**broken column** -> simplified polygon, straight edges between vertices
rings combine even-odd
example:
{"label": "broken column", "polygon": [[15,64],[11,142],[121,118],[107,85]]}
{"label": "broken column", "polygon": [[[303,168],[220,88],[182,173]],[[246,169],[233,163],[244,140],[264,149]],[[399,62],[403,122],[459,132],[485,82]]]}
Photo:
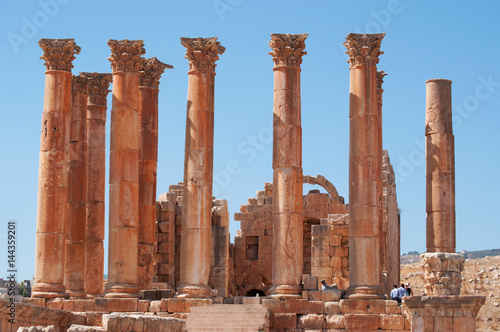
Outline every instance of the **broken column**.
{"label": "broken column", "polygon": [[87,127],[86,125],[87,119],[88,80],[84,75],[72,76],[72,110],[70,122],[69,148],[68,163],[68,193],[67,220],[64,282],[66,290],[70,297],[81,298],[86,297],[84,286],[84,275],[82,272],[85,268],[85,250],[87,182]]}
{"label": "broken column", "polygon": [[426,175],[427,251],[422,257],[425,274],[427,295],[460,295],[461,273],[465,260],[463,255],[455,253],[455,174],[454,151],[454,137],[452,128],[451,89],[451,81],[444,79],[434,79],[426,81],[426,123],[425,127],[426,145]]}
{"label": "broken column", "polygon": [[214,113],[214,95],[215,63],[224,52],[225,48],[221,46],[216,37],[210,38],[181,38],[181,44],[187,48],[186,57],[189,61],[189,70],[185,149],[184,181],[183,188],[182,228],[180,279],[179,295],[183,297],[205,298],[210,296],[210,288],[208,284],[210,269],[211,219],[212,197]]}
{"label": "broken column", "polygon": [[155,237],[156,205],[156,190],[157,168],[158,142],[158,104],[159,82],[162,74],[166,68],[174,68],[171,66],[163,63],[155,57],[144,60],[142,71],[139,77],[139,117],[140,121],[139,182],[139,216],[138,239],[138,261],[137,280],[139,289],[151,289],[153,280],[153,256]]}
{"label": "broken column", "polygon": [[112,80],[112,75],[108,73],[80,73],[88,78],[88,92],[89,94],[87,108],[87,213],[87,219],[85,233],[85,275],[84,280],[85,290],[88,297],[94,297],[102,295],[103,291],[104,259],[104,250],[103,243],[105,232],[105,166],[106,162],[105,157],[106,145],[105,140],[106,128],[105,130],[107,102],[107,97],[109,85]]}
{"label": "broken column", "polygon": [[139,127],[139,72],[142,68],[143,59],[141,55],[145,53],[142,40],[108,40],[112,53],[109,59],[113,70],[113,103],[111,115],[110,160],[109,231],[108,284],[105,289],[106,297],[138,297],[137,276],[139,187],[139,150],[140,146]]}
{"label": "broken column", "polygon": [[302,292],[303,254],[303,187],[302,154],[301,110],[300,87],[300,66],[304,52],[306,39],[309,34],[272,34],[269,46],[274,50],[268,54],[273,55],[274,67],[273,140],[273,248],[271,296],[279,298],[292,297],[301,297]]}
{"label": "broken column", "polygon": [[69,124],[71,113],[71,75],[72,62],[80,51],[80,47],[75,44],[74,39],[40,39],[39,44],[44,53],[41,59],[45,60],[46,71],[45,78],[44,110],[42,116],[41,146],[40,151],[38,190],[35,270],[35,284],[32,289],[32,297],[42,297],[46,298],[61,297],[66,298],[70,295],[65,293],[64,279],[65,233],[67,194],[67,162],[69,134]]}
{"label": "broken column", "polygon": [[375,299],[384,297],[381,285],[379,251],[380,247],[379,234],[380,230],[379,195],[379,184],[381,161],[379,154],[380,134],[377,101],[377,70],[376,66],[379,61],[380,45],[385,34],[359,34],[349,33],[344,44],[349,55],[350,71],[350,145],[349,168],[349,205],[350,209],[349,246],[349,285],[346,297],[350,298]]}

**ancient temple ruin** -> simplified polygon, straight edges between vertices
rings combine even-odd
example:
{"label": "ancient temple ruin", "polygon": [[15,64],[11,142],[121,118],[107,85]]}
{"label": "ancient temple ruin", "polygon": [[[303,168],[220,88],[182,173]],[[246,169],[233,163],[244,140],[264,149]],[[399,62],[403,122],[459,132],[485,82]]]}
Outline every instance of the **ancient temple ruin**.
{"label": "ancient temple ruin", "polygon": [[[154,57],[146,59],[143,40],[108,40],[112,73],[71,73],[72,62],[80,51],[73,39],[40,39],[46,75],[39,172],[35,281],[30,298],[19,304],[16,324],[8,323],[8,305],[2,301],[1,331],[17,331],[29,326],[45,326],[45,331],[197,331],[246,329],[250,331],[376,331],[475,331],[474,319],[485,297],[459,296],[464,257],[455,251],[454,150],[451,116],[451,80],[427,80],[426,146],[427,150],[427,253],[423,255],[427,296],[405,297],[401,306],[388,298],[392,285],[400,284],[400,227],[395,178],[388,151],[382,148],[382,84],[386,73],[377,69],[384,34],[349,34],[345,40],[350,68],[349,204],[330,181],[321,175],[307,175],[302,168],[302,148],[300,67],[305,53],[307,34],[272,34],[269,44],[274,67],[273,138],[273,182],[265,183],[233,216],[241,225],[232,244],[229,229],[228,201],[212,194],[213,174],[214,97],[216,62],[225,49],[216,38],[181,38],[189,62],[184,177],[157,198],[158,114],[159,81],[164,70],[173,68]],[[103,281],[105,210],[105,130],[107,93],[112,82],[112,93],[110,157],[108,279]],[[317,185],[327,191],[313,190],[303,193],[303,183]],[[322,290],[321,279],[333,287]]]}

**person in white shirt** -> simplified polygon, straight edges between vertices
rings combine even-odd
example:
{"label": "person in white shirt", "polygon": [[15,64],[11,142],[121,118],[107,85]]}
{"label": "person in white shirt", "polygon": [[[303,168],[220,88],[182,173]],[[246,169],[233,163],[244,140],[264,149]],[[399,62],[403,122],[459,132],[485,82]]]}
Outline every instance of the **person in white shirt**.
{"label": "person in white shirt", "polygon": [[391,290],[390,295],[391,300],[396,300],[399,304],[401,301],[401,299],[398,294],[398,290],[397,285],[393,285],[393,289]]}

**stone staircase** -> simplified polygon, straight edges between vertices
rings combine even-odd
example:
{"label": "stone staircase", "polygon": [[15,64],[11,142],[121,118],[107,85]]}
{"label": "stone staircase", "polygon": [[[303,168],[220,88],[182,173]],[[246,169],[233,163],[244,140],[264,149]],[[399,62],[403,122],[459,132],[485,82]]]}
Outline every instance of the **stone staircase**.
{"label": "stone staircase", "polygon": [[191,312],[188,316],[186,322],[186,332],[206,332],[210,331],[225,332],[247,332],[268,331],[269,327],[270,315],[269,310],[260,304],[213,304],[215,305],[200,307],[191,307]]}

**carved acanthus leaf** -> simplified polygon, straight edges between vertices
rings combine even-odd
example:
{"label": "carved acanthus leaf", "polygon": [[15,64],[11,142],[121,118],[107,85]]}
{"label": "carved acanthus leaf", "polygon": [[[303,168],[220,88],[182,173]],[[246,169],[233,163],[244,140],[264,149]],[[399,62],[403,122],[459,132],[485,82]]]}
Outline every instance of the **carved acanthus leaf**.
{"label": "carved acanthus leaf", "polygon": [[83,72],[79,75],[86,77],[88,80],[88,86],[89,104],[106,106],[107,102],[107,94],[111,91],[107,89],[112,80],[112,74],[108,73],[95,73]]}
{"label": "carved acanthus leaf", "polygon": [[349,33],[344,44],[347,49],[346,53],[348,54],[350,58],[348,62],[351,68],[357,66],[375,66],[379,61],[379,56],[384,53],[380,50],[381,42],[385,35],[385,33],[373,34],[361,34]]}
{"label": "carved acanthus leaf", "polygon": [[187,38],[181,37],[181,44],[187,48],[185,58],[189,60],[190,70],[209,71],[215,71],[216,64],[215,63],[219,58],[219,56],[225,52],[225,47],[221,46],[216,37],[206,38]]}
{"label": "carved acanthus leaf", "polygon": [[112,68],[114,72],[136,72],[141,70],[142,64],[145,59],[140,56],[146,53],[145,52],[143,40],[128,40],[109,40],[107,43],[111,50],[111,55],[108,59],[111,63]]}
{"label": "carved acanthus leaf", "polygon": [[73,75],[72,78],[72,92],[73,94],[77,93],[84,94],[88,94],[88,78],[81,74],[79,75]]}
{"label": "carved acanthus leaf", "polygon": [[304,51],[305,47],[305,40],[309,34],[305,33],[303,34],[271,34],[271,40],[268,45],[274,50],[268,54],[272,56],[276,66],[294,66],[299,67],[302,62],[302,56],[308,53]]}
{"label": "carved acanthus leaf", "polygon": [[157,89],[159,85],[159,81],[165,69],[170,69],[174,67],[164,63],[160,61],[155,57],[149,58],[144,60],[142,70],[139,77],[140,82],[140,86],[152,87]]}
{"label": "carved acanthus leaf", "polygon": [[377,71],[377,75],[376,73],[377,79],[377,87],[378,89],[382,89],[382,85],[384,81],[384,77],[388,75],[387,74],[385,71]]}
{"label": "carved acanthus leaf", "polygon": [[81,49],[74,41],[74,39],[43,39],[45,38],[39,40],[39,46],[44,50],[44,54],[39,58],[45,60],[45,65],[47,70],[58,70],[71,72],[73,66],[72,62],[75,58],[75,54],[79,54]]}

